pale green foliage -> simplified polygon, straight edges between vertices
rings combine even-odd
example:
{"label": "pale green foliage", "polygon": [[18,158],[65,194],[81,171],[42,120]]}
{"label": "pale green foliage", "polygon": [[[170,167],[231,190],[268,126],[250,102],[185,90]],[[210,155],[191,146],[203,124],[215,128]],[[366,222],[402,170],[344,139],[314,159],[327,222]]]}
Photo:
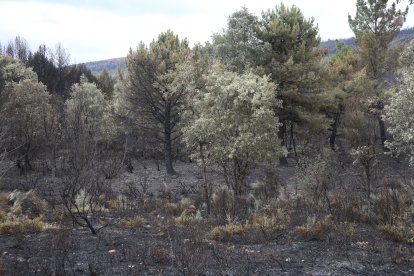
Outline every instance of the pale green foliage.
{"label": "pale green foliage", "polygon": [[232,14],[228,19],[227,28],[220,34],[213,35],[212,51],[214,56],[222,62],[226,66],[228,70],[240,73],[250,69],[250,68],[255,69],[259,66],[264,63],[265,59],[270,58],[271,52],[270,44],[261,42],[257,36],[257,32],[258,18],[249,12],[246,7]]}
{"label": "pale green foliage", "polygon": [[206,81],[205,91],[199,93],[198,98],[194,100],[194,109],[197,114],[192,114],[195,118],[183,127],[184,140],[190,148],[197,147],[201,144],[206,146],[210,161],[221,166],[226,170],[231,170],[233,179],[230,184],[237,194],[241,193],[243,182],[251,165],[260,161],[270,160],[284,153],[276,136],[279,123],[273,111],[275,107],[280,107],[280,102],[274,98],[275,85],[269,81],[269,77],[259,77],[252,73],[246,73],[241,75],[225,70],[221,64],[216,63],[205,77]]}
{"label": "pale green foliage", "polygon": [[96,142],[102,139],[105,134],[104,131],[104,121],[105,101],[102,92],[97,88],[95,84],[89,83],[87,82],[86,78],[82,78],[80,84],[74,84],[71,89],[70,98],[66,103],[66,113],[67,129],[71,136],[87,136]]}
{"label": "pale green foliage", "polygon": [[391,126],[387,129],[392,136],[392,140],[386,141],[386,146],[396,153],[407,152],[410,156],[410,164],[414,166],[414,116],[413,118],[414,110],[414,77],[413,73],[414,67],[413,63],[407,63],[406,60],[412,60],[414,55],[414,43],[411,44],[404,52],[402,56],[402,62],[405,66],[401,70],[401,83],[397,92],[393,94],[389,105],[385,106],[385,114],[382,118]]}
{"label": "pale green foliage", "polygon": [[125,122],[126,118],[131,118],[132,116],[130,111],[128,111],[132,108],[128,105],[132,104],[128,101],[126,95],[129,84],[127,79],[122,78],[122,79],[117,80],[117,81],[114,86],[114,90],[113,101],[112,101],[114,113],[120,118],[125,119],[125,120],[120,120],[119,119],[120,123],[124,124],[127,122]]}
{"label": "pale green foliage", "polygon": [[31,69],[24,66],[20,61],[7,56],[0,55],[0,93],[8,83],[17,82],[24,79],[36,80],[37,82],[37,77],[35,73]]}
{"label": "pale green foliage", "polygon": [[31,69],[27,68],[19,61],[10,57],[0,55],[0,145],[3,153],[0,157],[4,158],[6,152],[5,147],[10,151],[17,148],[19,150],[14,152],[25,158],[25,167],[29,167],[31,158],[42,144],[41,140],[45,137],[44,126],[48,123],[47,120],[49,109],[49,100],[48,95],[44,86],[37,82],[37,76]]}
{"label": "pale green foliage", "polygon": [[49,121],[51,114],[51,108],[49,102],[50,97],[44,85],[33,80],[25,79],[16,84],[14,84],[9,96],[9,100],[5,104],[3,114],[8,117],[9,128],[18,146],[23,144],[26,146],[35,147],[39,145],[39,140],[45,136],[45,125]]}

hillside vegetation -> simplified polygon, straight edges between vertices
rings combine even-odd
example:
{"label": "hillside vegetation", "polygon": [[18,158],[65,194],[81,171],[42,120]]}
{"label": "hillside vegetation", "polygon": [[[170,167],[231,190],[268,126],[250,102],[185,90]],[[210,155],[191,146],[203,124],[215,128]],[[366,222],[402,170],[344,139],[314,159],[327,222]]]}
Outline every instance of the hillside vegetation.
{"label": "hillside vegetation", "polygon": [[[88,62],[84,63],[84,64],[93,74],[98,75],[105,69],[109,71],[112,75],[116,72],[117,66],[122,70],[126,70],[125,62],[125,58],[114,58],[105,60]],[[327,49],[327,55],[330,56],[334,55],[336,52],[336,41],[338,40],[353,48],[356,48],[356,43],[355,38],[350,38],[342,39],[338,38],[337,40],[329,40],[321,41],[319,47],[322,48]],[[396,46],[399,45],[408,45],[410,41],[414,38],[414,28],[408,28],[402,30],[394,39],[392,43]]]}
{"label": "hillside vegetation", "polygon": [[[395,45],[408,42],[412,30],[400,31],[408,13],[389,1],[356,0],[356,15],[349,17],[348,23],[355,36],[356,48],[337,40],[335,50],[329,57],[320,45],[318,29],[313,18],[306,18],[298,7],[281,4],[262,13],[259,18],[244,7],[230,15],[226,26],[207,43],[191,47],[189,41],[168,30],[157,35],[151,43],[131,47],[124,60],[125,68],[112,74],[106,68],[96,75],[84,65],[71,65],[68,53],[59,45],[53,50],[43,45],[35,52],[31,52],[26,41],[19,37],[0,50],[0,263],[0,275],[272,275],[289,274],[344,275],[355,274],[368,275],[413,274],[414,258],[414,40],[400,48]],[[118,60],[111,60],[104,66],[111,66]]]}

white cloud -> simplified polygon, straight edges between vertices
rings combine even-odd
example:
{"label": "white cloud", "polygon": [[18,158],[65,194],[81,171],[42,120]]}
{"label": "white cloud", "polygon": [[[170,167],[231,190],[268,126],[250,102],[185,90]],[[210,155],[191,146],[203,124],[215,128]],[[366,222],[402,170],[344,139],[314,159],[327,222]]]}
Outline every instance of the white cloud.
{"label": "white cloud", "polygon": [[[140,1],[123,1],[109,0],[102,2],[97,2],[97,7],[93,8],[90,1],[88,7],[70,4],[71,1],[60,2],[18,1],[0,1],[0,9],[2,13],[0,20],[0,32],[1,42],[4,43],[18,35],[25,37],[33,48],[42,43],[52,48],[59,41],[71,54],[73,62],[81,62],[125,56],[130,47],[135,48],[141,40],[148,43],[161,32],[171,29],[181,37],[187,37],[191,43],[202,42],[209,40],[212,34],[225,28],[227,19],[230,14],[245,6],[256,15],[260,15],[261,11],[273,8],[278,2],[271,0],[214,0],[206,1],[182,0],[168,1],[168,5],[162,6],[163,0],[156,1],[153,7],[148,8],[148,1],[145,2],[145,9],[140,9]],[[355,15],[355,1],[331,0],[310,1],[306,0],[284,0],[286,6],[294,4],[300,8],[306,17],[314,17],[319,27],[322,39],[348,37],[352,35],[347,22],[348,13]],[[408,25],[414,26],[410,13]],[[114,5],[120,5],[121,9],[113,9]],[[110,3],[104,7],[103,3]]]}

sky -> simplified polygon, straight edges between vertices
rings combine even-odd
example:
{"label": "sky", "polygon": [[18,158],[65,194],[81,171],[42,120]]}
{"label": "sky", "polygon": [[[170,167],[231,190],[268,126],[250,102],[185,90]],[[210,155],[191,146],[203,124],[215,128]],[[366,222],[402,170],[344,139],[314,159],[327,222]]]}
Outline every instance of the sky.
{"label": "sky", "polygon": [[[348,25],[348,14],[355,15],[356,10],[355,6],[356,0],[195,0],[45,0],[0,0],[0,43],[4,45],[18,35],[26,39],[34,52],[40,43],[52,48],[59,42],[70,54],[72,64],[126,56],[130,48],[134,49],[142,41],[148,44],[162,32],[171,29],[181,38],[187,38],[192,45],[198,42],[203,43],[210,40],[212,34],[220,32],[226,27],[228,16],[244,7],[254,14],[260,17],[262,11],[272,9],[281,2],[289,6],[294,5],[300,8],[307,19],[313,17],[319,28],[319,34],[322,40],[351,37],[353,34]],[[412,6],[404,27],[414,27],[414,6]]]}

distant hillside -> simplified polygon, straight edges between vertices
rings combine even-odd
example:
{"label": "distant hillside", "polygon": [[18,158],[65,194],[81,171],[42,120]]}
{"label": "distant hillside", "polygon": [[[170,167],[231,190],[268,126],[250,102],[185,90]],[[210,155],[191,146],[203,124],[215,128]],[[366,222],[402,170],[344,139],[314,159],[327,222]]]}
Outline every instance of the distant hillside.
{"label": "distant hillside", "polygon": [[84,63],[85,65],[93,74],[97,75],[101,74],[99,73],[105,69],[107,69],[113,75],[116,71],[117,67],[121,67],[119,68],[123,71],[126,71],[125,58],[123,57],[119,58],[114,58],[106,60],[96,61]]}
{"label": "distant hillside", "polygon": [[[102,70],[106,68],[110,73],[114,74],[118,65],[122,70],[126,70],[125,62],[125,58],[114,58],[112,59],[89,62],[85,63],[86,67],[91,70],[94,74],[98,75]],[[395,38],[396,39],[392,42],[394,46],[408,44],[414,37],[414,28],[409,28],[401,31],[399,35]],[[328,48],[328,55],[333,55],[336,51],[336,40],[328,40],[320,42],[320,48]],[[355,38],[348,38],[344,39],[337,39],[352,47],[356,47],[356,43]]]}
{"label": "distant hillside", "polygon": [[[413,39],[414,39],[414,28],[406,28],[408,29],[401,30],[400,34],[396,37],[392,43],[392,46],[406,45],[407,44]],[[335,54],[336,50],[336,40],[328,40],[326,41],[322,41],[320,44],[320,48],[326,48],[328,51],[328,55],[332,55]],[[356,41],[354,37],[350,38],[344,39],[337,39],[340,41],[344,42],[345,44],[350,46],[354,48],[356,47]]]}
{"label": "distant hillside", "polygon": [[[326,48],[328,56],[333,55],[336,53],[336,40],[325,40],[327,41],[322,41],[319,46],[321,48]],[[338,40],[345,43],[345,44],[354,48],[356,47],[356,41],[354,37],[350,38],[344,39],[336,39]]]}

